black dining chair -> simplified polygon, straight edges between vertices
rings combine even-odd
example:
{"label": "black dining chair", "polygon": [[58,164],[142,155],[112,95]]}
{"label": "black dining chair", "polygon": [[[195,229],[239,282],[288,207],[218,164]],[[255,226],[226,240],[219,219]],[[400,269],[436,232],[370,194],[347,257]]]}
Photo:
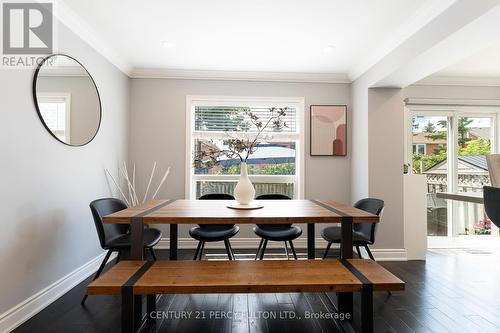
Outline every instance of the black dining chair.
{"label": "black dining chair", "polygon": [[496,226],[500,228],[500,188],[488,186],[483,187],[484,206],[485,212],[488,217]]}
{"label": "black dining chair", "polygon": [[[268,224],[257,224],[254,230],[255,234],[262,238],[257,250],[255,260],[259,259],[262,260],[265,252],[268,241],[273,241],[284,242],[287,259],[289,258],[287,242],[288,242],[294,257],[297,261],[297,256],[292,241],[301,236],[302,230],[300,227],[289,224],[276,224],[272,225]],[[258,200],[291,200],[291,198],[282,194],[264,194],[255,198]]]}
{"label": "black dining chair", "polygon": [[[100,275],[113,252],[119,252],[115,263],[118,263],[123,251],[129,251],[131,247],[131,236],[128,224],[103,224],[102,217],[125,209],[129,207],[121,200],[114,198],[103,198],[91,202],[90,207],[100,243],[102,249],[107,250],[105,257],[92,280],[96,280]],[[145,224],[143,234],[143,243],[144,249],[149,251],[153,260],[156,261],[156,256],[153,247],[160,241],[162,234],[160,230],[152,228]],[[81,302],[82,306],[84,304],[88,295],[86,293]]]}
{"label": "black dining chair", "polygon": [[[357,223],[353,225],[353,244],[356,248],[359,257],[362,258],[360,250],[360,246],[364,246],[371,260],[375,260],[368,246],[375,244],[375,236],[377,227],[379,223]],[[381,216],[384,206],[384,201],[379,199],[371,198],[366,198],[358,201],[352,206],[375,215]],[[341,227],[337,226],[332,226],[321,229],[321,235],[328,243],[327,247],[323,256],[324,260],[327,256],[332,243],[341,243]]]}
{"label": "black dining chair", "polygon": [[[201,260],[202,258],[204,247],[206,242],[211,242],[224,241],[224,243],[229,260],[235,260],[235,257],[229,239],[236,235],[239,231],[239,227],[233,224],[215,224],[211,225],[204,224],[191,228],[189,231],[190,236],[199,241],[193,260]],[[214,193],[203,195],[198,200],[234,200],[233,195],[225,194]]]}

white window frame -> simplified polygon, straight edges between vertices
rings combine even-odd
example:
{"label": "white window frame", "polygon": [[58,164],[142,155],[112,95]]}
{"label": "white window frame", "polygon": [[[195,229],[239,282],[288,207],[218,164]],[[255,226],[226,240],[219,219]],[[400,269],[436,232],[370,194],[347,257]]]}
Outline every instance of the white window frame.
{"label": "white window frame", "polygon": [[[294,197],[300,199],[304,198],[304,187],[305,133],[304,97],[265,97],[231,96],[193,95],[186,95],[186,156],[185,199],[195,199],[196,195],[196,188],[194,185],[196,181],[205,180],[233,181],[235,182],[239,179],[239,175],[195,175],[192,161],[193,155],[194,138],[193,134],[195,126],[194,121],[194,109],[196,105],[209,106],[263,106],[267,107],[271,105],[277,107],[282,107],[286,106],[296,108],[296,134],[286,133],[273,133],[274,138],[285,141],[297,141],[296,148],[296,174],[292,176],[290,175],[249,175],[251,181],[257,183],[271,182],[288,183],[294,183]],[[226,138],[225,132],[210,132],[210,138]],[[196,138],[203,138],[202,133],[198,133]]]}
{"label": "white window frame", "polygon": [[[421,146],[423,146],[423,153],[425,156],[426,152],[426,144],[418,143],[420,144],[414,144],[415,148],[415,150],[418,154],[419,148]],[[413,151],[413,146],[412,148],[412,153]]]}
{"label": "white window frame", "polygon": [[65,93],[61,92],[61,93],[56,92],[52,93],[44,92],[42,93],[37,93],[37,99],[39,103],[45,103],[56,100],[64,100],[65,104],[65,142],[69,144],[71,143],[71,93]]}

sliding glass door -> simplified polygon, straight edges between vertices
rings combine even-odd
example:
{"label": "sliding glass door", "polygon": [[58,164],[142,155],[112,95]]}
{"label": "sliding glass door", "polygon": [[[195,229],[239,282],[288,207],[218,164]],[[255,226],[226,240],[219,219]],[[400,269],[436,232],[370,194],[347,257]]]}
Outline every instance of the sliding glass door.
{"label": "sliding glass door", "polygon": [[439,236],[449,238],[467,236],[493,236],[498,237],[498,229],[494,228],[485,214],[483,205],[471,202],[446,200],[437,196],[438,192],[476,192],[479,196],[484,186],[490,184],[486,160],[486,156],[496,151],[496,131],[497,111],[491,108],[478,110],[468,107],[433,107],[426,106],[413,108],[409,113],[410,124],[409,129],[408,161],[413,172],[425,175],[427,184],[427,218],[428,236]]}

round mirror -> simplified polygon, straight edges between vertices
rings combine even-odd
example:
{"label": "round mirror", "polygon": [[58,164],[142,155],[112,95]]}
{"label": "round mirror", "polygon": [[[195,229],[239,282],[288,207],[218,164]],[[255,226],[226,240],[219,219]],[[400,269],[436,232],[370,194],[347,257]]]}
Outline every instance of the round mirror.
{"label": "round mirror", "polygon": [[35,72],[33,86],[34,101],[39,116],[43,124],[52,136],[62,143],[73,146],[81,146],[91,142],[99,130],[101,119],[101,103],[97,88],[94,81],[88,71],[75,59],[66,55],[57,54],[49,56],[42,61]]}

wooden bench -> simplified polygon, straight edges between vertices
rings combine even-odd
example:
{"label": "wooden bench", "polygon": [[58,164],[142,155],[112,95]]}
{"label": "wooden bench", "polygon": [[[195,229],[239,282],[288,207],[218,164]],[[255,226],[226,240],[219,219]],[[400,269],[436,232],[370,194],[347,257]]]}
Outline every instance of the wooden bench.
{"label": "wooden bench", "polygon": [[137,330],[142,322],[141,306],[137,306],[142,296],[147,295],[147,319],[151,312],[156,310],[156,294],[174,294],[187,293],[191,294],[210,293],[275,293],[298,292],[316,292],[361,293],[361,326],[363,332],[373,332],[373,291],[403,291],[405,283],[374,261],[363,259],[349,259],[344,261],[336,260],[309,260],[287,261],[280,260],[258,261],[159,261],[155,262],[133,261],[122,261],[116,265],[87,287],[87,294],[92,295],[122,295],[122,331],[127,332]]}

